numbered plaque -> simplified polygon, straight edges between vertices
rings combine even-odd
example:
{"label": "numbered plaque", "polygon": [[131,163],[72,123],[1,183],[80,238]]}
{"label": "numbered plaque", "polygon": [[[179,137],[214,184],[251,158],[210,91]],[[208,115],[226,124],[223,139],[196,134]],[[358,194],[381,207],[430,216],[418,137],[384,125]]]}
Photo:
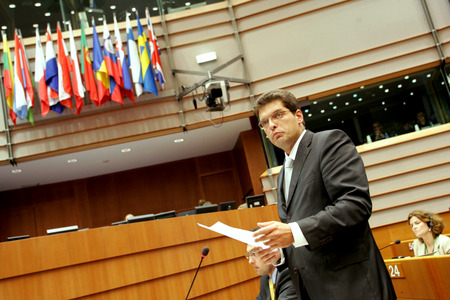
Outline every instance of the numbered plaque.
{"label": "numbered plaque", "polygon": [[398,278],[405,278],[401,263],[394,263],[390,264],[386,264],[387,268],[391,278],[393,279]]}

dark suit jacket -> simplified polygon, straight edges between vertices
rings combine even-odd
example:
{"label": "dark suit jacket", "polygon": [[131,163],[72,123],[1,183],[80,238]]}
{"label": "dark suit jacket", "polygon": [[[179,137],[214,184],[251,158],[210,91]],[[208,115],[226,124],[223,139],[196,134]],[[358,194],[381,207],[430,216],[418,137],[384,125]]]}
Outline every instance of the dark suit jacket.
{"label": "dark suit jacket", "polygon": [[306,132],[299,145],[294,164],[290,186],[288,206],[284,194],[284,167],[280,173],[278,179],[278,209],[280,218],[284,223],[297,222],[310,245],[295,248],[291,246],[283,250],[286,257],[293,284],[299,298],[306,299],[305,290],[311,299],[362,299],[366,300],[397,299],[386,267],[371,233],[368,221],[371,214],[372,207],[367,180],[363,163],[353,144],[346,134],[339,130],[331,130],[317,133]]}
{"label": "dark suit jacket", "polygon": [[[282,300],[293,300],[297,299],[295,291],[293,288],[292,283],[288,269],[284,269],[283,271],[277,273],[276,283],[275,288],[275,299]],[[256,299],[257,300],[271,300],[270,293],[269,282],[268,284],[269,278],[268,274],[261,277],[260,284],[260,292]]]}

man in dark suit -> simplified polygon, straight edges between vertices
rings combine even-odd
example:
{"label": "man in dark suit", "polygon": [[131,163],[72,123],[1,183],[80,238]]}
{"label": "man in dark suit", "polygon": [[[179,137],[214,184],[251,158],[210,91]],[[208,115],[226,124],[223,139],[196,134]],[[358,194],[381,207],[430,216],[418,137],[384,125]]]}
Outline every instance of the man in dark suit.
{"label": "man in dark suit", "polygon": [[285,267],[283,271],[278,271],[273,264],[263,262],[253,250],[253,246],[247,244],[247,251],[244,256],[249,260],[249,263],[261,277],[260,282],[260,292],[255,300],[292,300],[297,299],[295,291],[292,286],[292,282],[290,278],[289,270]]}
{"label": "man in dark suit", "polygon": [[[271,248],[257,252],[264,261],[288,265],[293,284],[299,299],[362,299],[367,300],[396,299],[395,292],[383,260],[372,235],[368,222],[372,208],[368,185],[363,163],[349,137],[340,130],[333,130],[316,133],[306,130],[302,112],[297,107],[297,99],[288,91],[276,90],[263,94],[257,101],[255,112],[260,121],[259,125],[273,144],[285,151],[286,159],[283,167],[278,176],[278,210],[281,223],[273,221],[257,224],[262,228],[253,235],[258,237],[255,241],[263,241]],[[277,248],[283,248],[281,255]]]}

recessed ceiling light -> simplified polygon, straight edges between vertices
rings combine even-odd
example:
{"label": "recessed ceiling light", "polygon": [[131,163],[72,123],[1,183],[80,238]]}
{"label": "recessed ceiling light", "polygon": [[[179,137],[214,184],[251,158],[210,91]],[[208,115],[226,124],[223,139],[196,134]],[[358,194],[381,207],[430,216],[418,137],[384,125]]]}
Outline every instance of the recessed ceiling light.
{"label": "recessed ceiling light", "polygon": [[379,89],[383,89],[383,85],[381,85],[380,84]]}
{"label": "recessed ceiling light", "polygon": [[388,93],[389,91],[389,89],[385,89],[385,93]]}
{"label": "recessed ceiling light", "polygon": [[33,27],[36,28],[40,25],[37,24],[33,24]]}
{"label": "recessed ceiling light", "polygon": [[50,12],[46,12],[44,15],[47,17],[51,16],[51,13]]}
{"label": "recessed ceiling light", "polygon": [[402,88],[402,84],[400,84],[399,83],[398,88]]}
{"label": "recessed ceiling light", "polygon": [[135,6],[134,8],[133,6],[132,11],[135,12],[136,10]]}
{"label": "recessed ceiling light", "polygon": [[189,2],[185,2],[185,6],[190,6],[192,4]]}
{"label": "recessed ceiling light", "polygon": [[365,87],[366,86],[361,86],[360,89],[364,89]]}
{"label": "recessed ceiling light", "polygon": [[39,2],[35,2],[34,5],[36,7],[40,7],[41,5],[41,3]]}
{"label": "recessed ceiling light", "polygon": [[124,148],[122,149],[121,150],[122,153],[127,153],[131,151],[131,148]]}
{"label": "recessed ceiling light", "polygon": [[20,169],[14,169],[11,171],[13,174],[17,174],[22,172],[22,170]]}
{"label": "recessed ceiling light", "polygon": [[331,120],[331,118],[328,118],[328,122],[332,121]]}
{"label": "recessed ceiling light", "polygon": [[358,96],[355,92],[355,94],[353,94],[353,97],[356,98]]}
{"label": "recessed ceiling light", "polygon": [[333,105],[333,102],[329,102],[329,105]]}
{"label": "recessed ceiling light", "polygon": [[337,95],[336,93],[336,97],[340,97],[340,93],[338,93]]}
{"label": "recessed ceiling light", "polygon": [[157,11],[158,9],[158,7],[153,7],[152,9],[153,11]]}
{"label": "recessed ceiling light", "polygon": [[73,16],[75,13],[75,11],[72,10],[71,13]]}
{"label": "recessed ceiling light", "polygon": [[361,102],[362,102],[363,99],[362,98],[358,98],[358,101]]}
{"label": "recessed ceiling light", "polygon": [[357,114],[357,110],[354,110],[354,114]]}
{"label": "recessed ceiling light", "polygon": [[417,81],[418,80],[414,79],[413,78],[412,83],[416,83]]}
{"label": "recessed ceiling light", "polygon": [[385,102],[384,101],[380,104],[385,105]]}
{"label": "recessed ceiling light", "polygon": [[98,20],[99,21],[103,21],[103,17],[99,17]]}
{"label": "recessed ceiling light", "polygon": [[405,80],[408,80],[409,78],[408,74],[407,76],[404,77]]}
{"label": "recessed ceiling light", "polygon": [[1,28],[1,29],[6,30],[7,28],[6,24],[5,26],[4,24]]}
{"label": "recessed ceiling light", "polygon": [[115,5],[111,5],[110,8],[112,10],[116,9],[116,6]]}
{"label": "recessed ceiling light", "polygon": [[345,105],[348,106],[349,104],[349,102],[346,102]]}
{"label": "recessed ceiling light", "polygon": [[317,104],[317,101],[314,101],[313,104]]}
{"label": "recessed ceiling light", "polygon": [[184,139],[182,138],[178,138],[180,139],[176,139],[175,138],[174,143],[179,143],[184,142]]}
{"label": "recessed ceiling light", "polygon": [[324,113],[325,111],[326,110],[321,110],[321,113]]}
{"label": "recessed ceiling light", "polygon": [[75,158],[71,159],[69,159],[66,161],[70,164],[71,163],[76,163],[77,161],[77,159]]}
{"label": "recessed ceiling light", "polygon": [[333,106],[334,111],[336,108],[337,110],[337,106]]}
{"label": "recessed ceiling light", "polygon": [[431,74],[427,74],[426,77],[429,78],[431,77]]}
{"label": "recessed ceiling light", "polygon": [[312,114],[308,114],[308,117],[312,117]]}
{"label": "recessed ceiling light", "polygon": [[90,13],[94,11],[92,9],[88,9],[88,13],[89,11]]}
{"label": "recessed ceiling light", "polygon": [[9,8],[13,8],[11,9],[16,8],[16,5],[12,3],[13,4],[9,4]]}

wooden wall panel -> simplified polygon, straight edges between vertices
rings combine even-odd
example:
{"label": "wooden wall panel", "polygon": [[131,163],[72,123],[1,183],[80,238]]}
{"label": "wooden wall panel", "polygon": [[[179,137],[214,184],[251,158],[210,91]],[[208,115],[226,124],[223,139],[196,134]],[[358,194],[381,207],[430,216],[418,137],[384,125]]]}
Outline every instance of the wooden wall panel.
{"label": "wooden wall panel", "polygon": [[0,203],[1,213],[3,217],[0,222],[0,241],[5,241],[8,236],[24,235],[28,234],[32,236],[46,235],[47,229],[76,225],[81,229],[102,227],[124,219],[125,215],[129,213],[136,215],[164,212],[172,210],[181,211],[191,209],[197,205],[199,199],[204,198],[214,203],[229,201],[235,201],[239,203],[242,197],[242,193],[232,151],[221,153],[132,170],[72,181],[34,187],[0,193]]}

